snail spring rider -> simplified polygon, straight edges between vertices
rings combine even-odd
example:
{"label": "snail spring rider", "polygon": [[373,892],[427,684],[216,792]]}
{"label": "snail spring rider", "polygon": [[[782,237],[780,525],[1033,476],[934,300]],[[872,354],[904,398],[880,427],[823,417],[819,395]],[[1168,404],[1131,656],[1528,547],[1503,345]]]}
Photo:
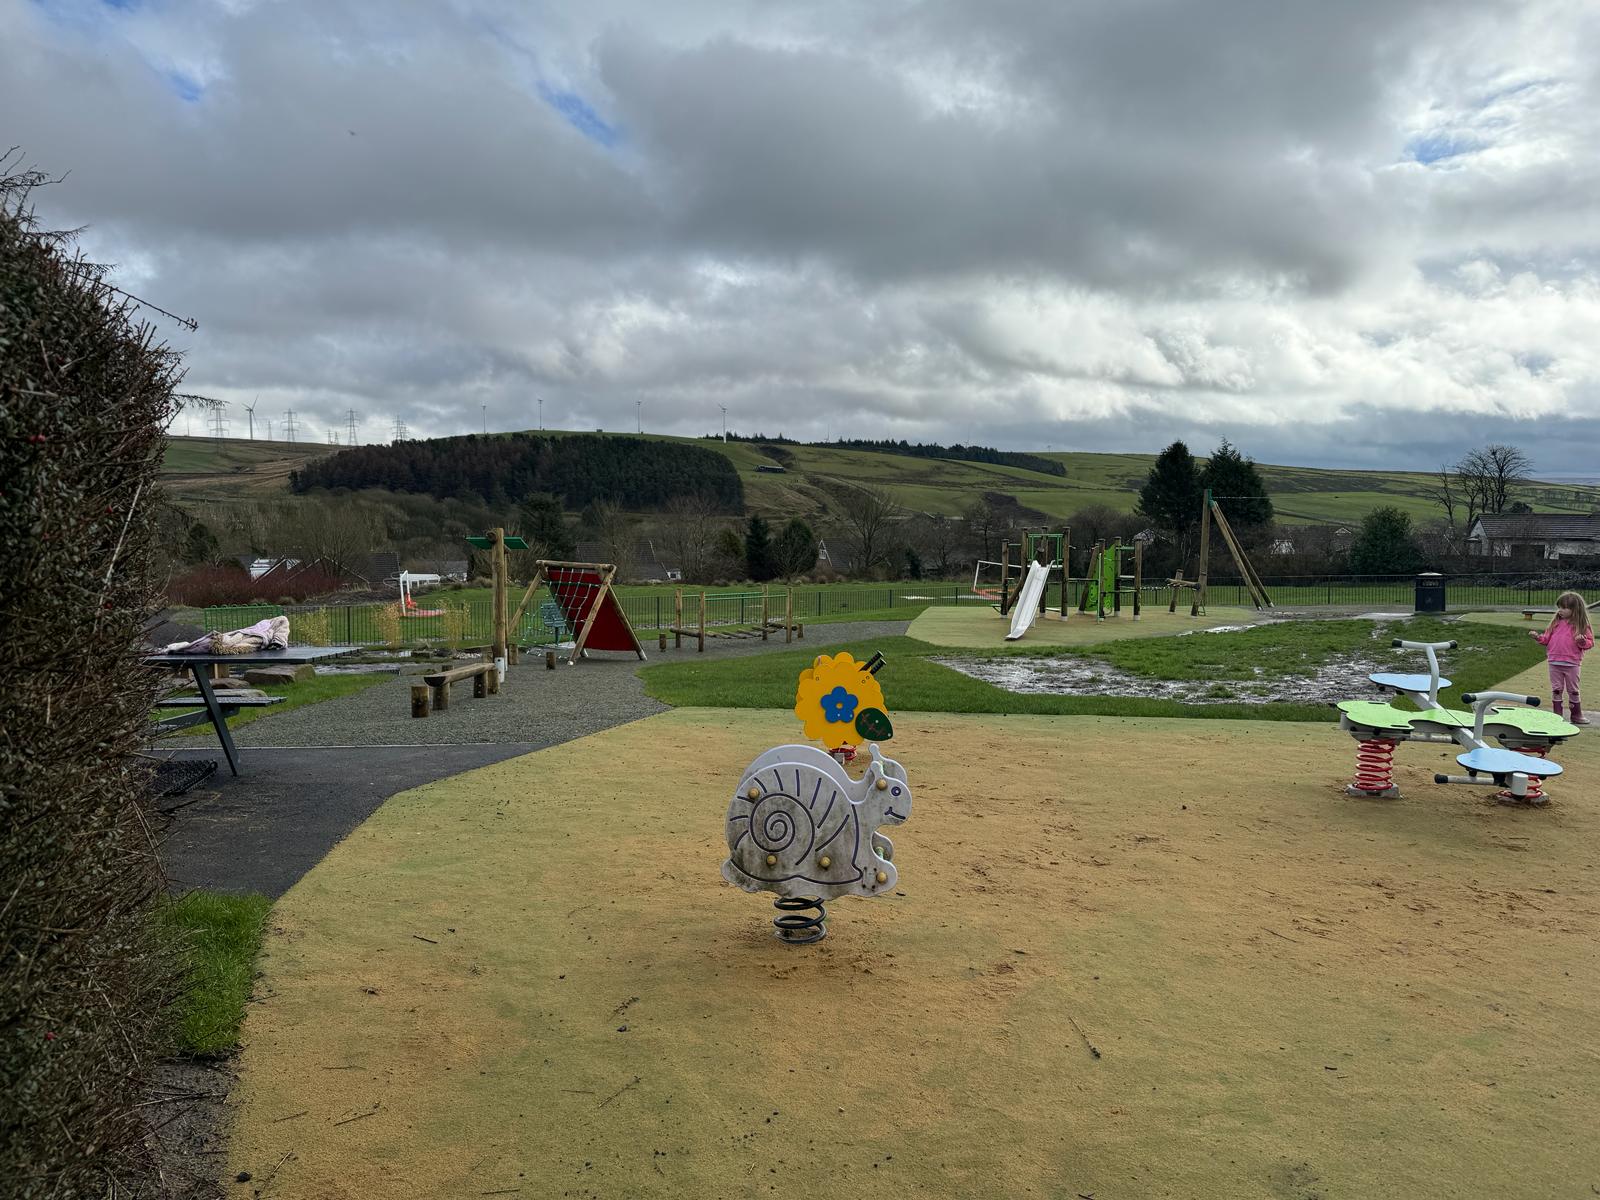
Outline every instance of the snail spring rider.
{"label": "snail spring rider", "polygon": [[[826,935],[824,900],[848,895],[870,897],[894,890],[897,877],[891,840],[877,830],[880,825],[903,823],[911,814],[911,790],[905,770],[876,746],[894,733],[875,674],[885,664],[881,654],[862,664],[846,653],[819,656],[799,677],[795,710],[807,734],[823,743],[827,752],[805,744],[782,745],[763,753],[745,769],[728,807],[726,827],[729,855],[722,868],[723,878],[749,892],[774,891],[780,915],[773,921],[780,939],[797,945],[818,941]],[[851,761],[862,741],[868,742],[869,766],[860,780],[850,777],[840,760]]]}

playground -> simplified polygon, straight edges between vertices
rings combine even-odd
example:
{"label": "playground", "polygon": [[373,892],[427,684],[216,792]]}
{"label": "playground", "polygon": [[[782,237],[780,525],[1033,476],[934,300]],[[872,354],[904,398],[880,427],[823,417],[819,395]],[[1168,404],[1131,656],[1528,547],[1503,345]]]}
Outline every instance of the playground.
{"label": "playground", "polygon": [[[1550,811],[1511,811],[1427,782],[1432,759],[1402,765],[1405,803],[1346,798],[1346,741],[1329,725],[902,714],[894,745],[920,779],[917,814],[897,839],[897,895],[834,905],[829,939],[809,949],[779,945],[754,900],[719,879],[723,798],[746,761],[791,722],[782,712],[681,709],[396,796],[279,901],[246,1036],[231,1167],[273,1177],[269,1195],[836,1195],[843,1176],[904,1195],[1561,1196],[1600,1177],[1587,1100],[1600,1086],[1600,1059],[1572,1052],[1571,1035],[1600,1019],[1600,896],[1591,865],[1600,816],[1590,789],[1568,787]],[[1578,738],[1565,757],[1574,773],[1600,769],[1600,756]]]}
{"label": "playground", "polygon": [[[1600,1020],[1600,904],[1591,848],[1600,834],[1600,746],[1532,709],[1487,710],[1487,740],[1529,746],[1505,777],[1441,788],[1468,736],[1426,709],[1489,688],[1534,697],[1544,690],[1525,628],[1375,613],[1367,619],[1289,619],[1270,607],[1131,605],[1034,620],[1010,640],[1016,605],[927,608],[914,622],[861,622],[809,630],[805,638],[649,646],[652,662],[616,608],[603,564],[542,564],[573,637],[559,657],[519,656],[500,623],[493,655],[476,670],[504,672],[498,688],[419,715],[402,703],[409,676],[253,723],[238,738],[249,753],[317,754],[327,779],[379,778],[402,753],[406,790],[362,796],[320,851],[297,839],[298,867],[267,873],[274,908],[243,1033],[226,1168],[263,1196],[830,1196],[850,1187],[929,1197],[1557,1195],[1600,1183],[1588,1098],[1600,1089],[1600,1057],[1573,1053],[1571,1034]],[[1217,683],[1326,673],[1327,696],[1104,695],[1111,669]],[[1100,695],[1019,695],[961,672],[1034,662],[1101,672]],[[273,854],[273,833],[235,815],[214,824],[212,841]],[[762,839],[802,821],[817,828],[799,859]],[[826,939],[785,898],[825,896]],[[849,824],[828,823],[827,783],[849,794]],[[1421,653],[1455,678],[1415,677]],[[811,797],[774,823],[768,803]],[[1366,676],[1397,680],[1394,708]],[[1371,748],[1389,753],[1376,787]]]}

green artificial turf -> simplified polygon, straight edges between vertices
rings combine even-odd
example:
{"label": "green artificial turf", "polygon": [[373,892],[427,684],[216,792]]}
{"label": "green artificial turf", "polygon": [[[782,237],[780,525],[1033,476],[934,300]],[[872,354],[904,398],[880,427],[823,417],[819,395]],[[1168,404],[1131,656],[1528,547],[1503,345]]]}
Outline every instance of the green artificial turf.
{"label": "green artificial turf", "polygon": [[[1537,662],[1541,649],[1521,632],[1495,626],[1416,619],[1375,623],[1369,620],[1294,622],[1223,633],[1116,641],[1089,647],[1035,647],[1024,650],[954,651],[907,637],[891,637],[827,648],[826,654],[847,649],[863,660],[875,651],[885,654],[889,665],[879,676],[893,711],[935,711],[1010,714],[1054,714],[1327,721],[1330,711],[1321,703],[1251,703],[1191,705],[1176,701],[1116,696],[1059,696],[1010,692],[929,660],[930,656],[972,658],[1024,655],[1032,657],[1074,656],[1096,658],[1123,670],[1152,679],[1217,680],[1210,696],[1260,695],[1267,686],[1252,668],[1261,665],[1267,677],[1306,674],[1338,655],[1360,652],[1401,670],[1425,671],[1422,653],[1387,649],[1388,640],[1458,641],[1461,648],[1444,656],[1445,673],[1456,685],[1441,694],[1447,704],[1459,704],[1459,693],[1487,688]],[[647,693],[673,706],[791,709],[798,675],[818,652],[799,649],[735,659],[653,665],[640,671]],[[1362,680],[1351,680],[1352,698],[1368,691]]]}
{"label": "green artificial turf", "polygon": [[255,962],[261,947],[270,901],[262,895],[238,895],[193,891],[163,906],[158,920],[179,943],[186,969],[185,988],[174,1009],[180,1047],[186,1053],[202,1057],[233,1051],[256,973]]}

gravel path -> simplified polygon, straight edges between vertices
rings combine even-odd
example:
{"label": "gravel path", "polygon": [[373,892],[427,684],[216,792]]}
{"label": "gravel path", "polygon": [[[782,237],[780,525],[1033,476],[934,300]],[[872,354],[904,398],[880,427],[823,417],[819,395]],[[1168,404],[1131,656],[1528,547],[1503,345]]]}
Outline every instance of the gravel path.
{"label": "gravel path", "polygon": [[[537,750],[664,711],[669,707],[645,695],[635,658],[598,654],[573,668],[544,669],[540,655],[531,654],[511,671],[500,695],[474,700],[470,686],[456,685],[449,710],[420,720],[410,717],[409,688],[415,674],[433,668],[418,667],[357,694],[262,718],[234,731],[240,748],[298,746],[388,746],[516,743]],[[786,650],[822,649],[847,642],[904,634],[908,621],[840,623],[808,626],[805,639],[785,645],[780,635],[769,639],[708,639],[704,655],[687,642],[683,650],[658,651],[653,643],[646,646],[650,663],[702,661]]]}

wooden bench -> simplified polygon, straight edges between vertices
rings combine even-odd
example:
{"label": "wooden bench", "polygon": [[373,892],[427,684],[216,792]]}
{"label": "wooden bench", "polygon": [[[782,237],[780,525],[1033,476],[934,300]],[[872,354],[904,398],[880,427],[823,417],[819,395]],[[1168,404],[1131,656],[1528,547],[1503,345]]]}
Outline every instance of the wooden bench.
{"label": "wooden bench", "polygon": [[431,709],[448,710],[452,683],[473,679],[473,695],[477,698],[499,693],[498,671],[492,661],[468,665],[441,672],[425,674],[421,685],[413,684],[411,692],[412,717],[425,717],[429,715],[431,690]]}
{"label": "wooden bench", "polygon": [[[155,701],[155,708],[179,708],[196,710],[175,716],[164,718],[154,723],[155,731],[164,733],[206,722],[210,719],[203,699],[200,695],[186,696],[169,695]],[[280,696],[270,696],[258,690],[216,690],[214,694],[224,719],[235,716],[244,708],[262,708],[282,702],[287,698]]]}
{"label": "wooden bench", "polygon": [[1546,610],[1530,608],[1521,609],[1524,620],[1531,620],[1537,617],[1552,618],[1555,614],[1553,609]]}

